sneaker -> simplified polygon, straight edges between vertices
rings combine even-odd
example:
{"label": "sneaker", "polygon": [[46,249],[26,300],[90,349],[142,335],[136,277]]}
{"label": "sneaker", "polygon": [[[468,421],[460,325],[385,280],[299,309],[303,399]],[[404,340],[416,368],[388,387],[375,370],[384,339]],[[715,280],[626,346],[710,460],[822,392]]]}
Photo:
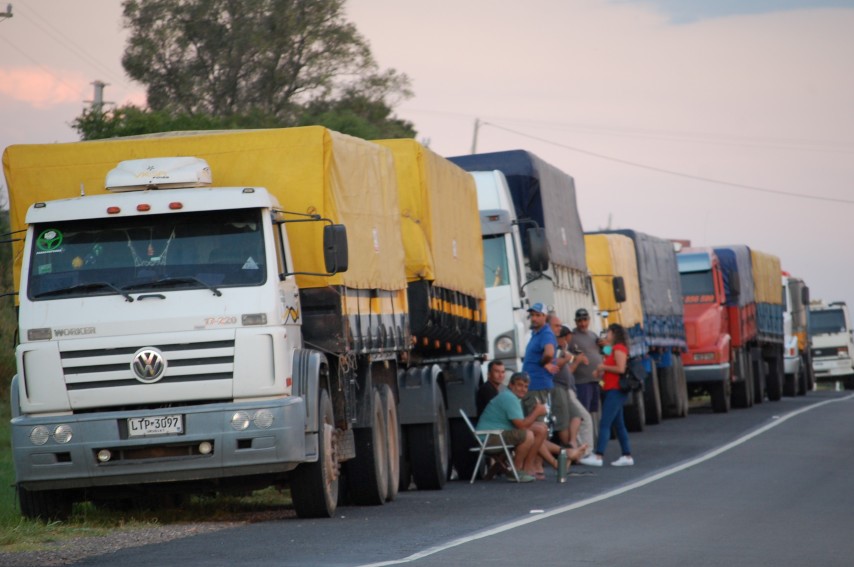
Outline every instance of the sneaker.
{"label": "sneaker", "polygon": [[613,466],[621,467],[626,466],[634,466],[634,459],[630,456],[624,455],[615,461],[610,464]]}
{"label": "sneaker", "polygon": [[[534,476],[523,472],[518,472],[518,483],[524,483],[533,482],[536,480]],[[517,482],[516,478],[510,473],[506,479],[510,482]]]}
{"label": "sneaker", "polygon": [[603,463],[602,459],[593,454],[580,458],[579,463],[583,465],[597,467],[602,467]]}

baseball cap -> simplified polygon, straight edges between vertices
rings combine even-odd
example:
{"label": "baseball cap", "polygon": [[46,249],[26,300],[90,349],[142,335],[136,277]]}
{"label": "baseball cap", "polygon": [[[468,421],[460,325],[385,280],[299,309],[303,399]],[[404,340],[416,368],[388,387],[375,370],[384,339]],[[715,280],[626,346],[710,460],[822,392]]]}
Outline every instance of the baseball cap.
{"label": "baseball cap", "polygon": [[546,314],[546,312],[544,304],[540,302],[538,302],[529,307],[527,311],[530,312],[534,312],[542,314]]}
{"label": "baseball cap", "polygon": [[584,308],[581,308],[576,311],[575,315],[575,319],[577,320],[582,319],[589,319],[589,315],[588,311]]}

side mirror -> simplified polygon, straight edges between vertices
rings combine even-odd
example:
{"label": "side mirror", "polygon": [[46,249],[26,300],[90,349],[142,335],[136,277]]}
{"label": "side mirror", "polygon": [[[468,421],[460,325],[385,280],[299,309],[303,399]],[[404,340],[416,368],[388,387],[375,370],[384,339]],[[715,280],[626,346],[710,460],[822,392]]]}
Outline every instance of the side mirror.
{"label": "side mirror", "polygon": [[528,242],[529,244],[529,253],[530,271],[540,273],[545,272],[549,266],[550,257],[548,248],[548,244],[545,233],[545,229],[541,227],[536,227],[527,229]]}
{"label": "side mirror", "polygon": [[348,244],[347,240],[346,227],[340,224],[333,224],[324,226],[323,238],[324,258],[326,271],[331,274],[343,272],[346,272],[348,268]]}
{"label": "side mirror", "polygon": [[624,280],[623,276],[614,276],[612,282],[614,298],[617,303],[625,302],[627,298]]}
{"label": "side mirror", "polygon": [[801,289],[801,300],[803,304],[808,306],[810,302],[810,299],[809,288],[805,286]]}

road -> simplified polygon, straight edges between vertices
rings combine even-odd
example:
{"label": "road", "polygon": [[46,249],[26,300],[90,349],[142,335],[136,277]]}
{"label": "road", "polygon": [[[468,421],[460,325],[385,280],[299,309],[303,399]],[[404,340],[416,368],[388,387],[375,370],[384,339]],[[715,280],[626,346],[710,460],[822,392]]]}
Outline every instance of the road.
{"label": "road", "polygon": [[[401,493],[396,501],[381,507],[343,507],[334,519],[269,521],[90,558],[75,565],[139,567],[159,565],[204,566],[298,566],[415,565],[420,566],[589,564],[594,565],[721,566],[853,565],[854,561],[854,489],[854,398],[845,392],[819,391],[800,398],[790,398],[724,414],[714,414],[707,408],[694,408],[688,418],[669,420],[631,437],[636,467],[573,468],[566,484],[549,480],[520,485],[503,481],[449,482],[443,491]],[[605,459],[618,457],[618,445],[612,440]]]}

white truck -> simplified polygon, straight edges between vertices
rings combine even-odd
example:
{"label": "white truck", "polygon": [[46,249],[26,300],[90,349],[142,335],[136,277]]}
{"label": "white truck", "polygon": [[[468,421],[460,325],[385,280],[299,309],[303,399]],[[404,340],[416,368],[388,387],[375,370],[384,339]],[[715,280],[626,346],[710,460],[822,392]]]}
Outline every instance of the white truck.
{"label": "white truck", "polygon": [[[474,184],[466,173],[435,155],[435,164],[452,183],[452,202],[430,198],[432,189],[416,183],[396,185],[395,160],[414,161],[421,149],[411,145],[399,151],[316,127],[290,129],[170,135],[108,141],[8,147],[3,158],[13,230],[27,232],[24,241],[14,243],[19,307],[18,371],[11,384],[12,446],[18,495],[24,517],[48,519],[67,516],[74,501],[153,500],[157,497],[288,485],[298,516],[327,518],[335,512],[342,480],[351,503],[381,505],[412,479],[419,488],[441,488],[451,469],[448,416],[473,405],[483,355],[473,346],[486,340],[482,272],[455,287],[463,267],[483,263]],[[418,191],[410,215],[431,231],[408,237],[402,231],[398,191]],[[420,259],[404,252],[404,238],[419,238]],[[405,271],[416,265],[422,275],[409,282]]]}
{"label": "white truck", "polygon": [[[527,151],[509,151],[458,156],[448,159],[475,175],[484,241],[485,274],[488,302],[490,358],[503,359],[509,369],[520,369],[529,334],[526,309],[530,303],[541,302],[553,309],[569,325],[577,309],[583,308],[596,314],[595,294],[587,266],[584,237],[577,206],[574,178]],[[592,318],[591,330],[599,332],[598,318]]]}
{"label": "white truck", "polygon": [[854,334],[846,303],[842,301],[826,303],[820,300],[810,302],[809,315],[809,334],[812,344],[812,358],[816,382],[841,382],[846,389],[854,389],[854,339]]}
{"label": "white truck", "polygon": [[783,393],[788,396],[805,395],[814,386],[814,372],[812,366],[812,356],[810,340],[808,335],[809,289],[802,279],[795,277],[784,271],[782,275],[783,293],[784,353],[784,372]]}

